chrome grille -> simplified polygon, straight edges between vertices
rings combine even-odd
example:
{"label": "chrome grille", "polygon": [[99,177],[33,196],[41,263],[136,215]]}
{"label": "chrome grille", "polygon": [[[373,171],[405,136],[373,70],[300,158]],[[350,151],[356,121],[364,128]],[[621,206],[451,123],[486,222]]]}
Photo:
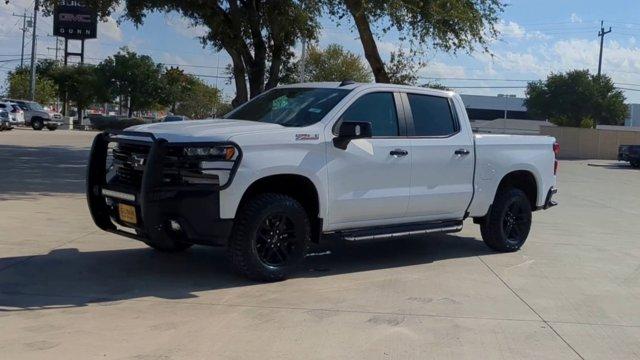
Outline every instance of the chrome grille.
{"label": "chrome grille", "polygon": [[112,181],[112,183],[120,185],[131,186],[137,189],[141,187],[143,173],[146,162],[146,158],[149,152],[149,146],[143,145],[124,143],[120,143],[112,149],[113,165],[115,169],[116,176]]}

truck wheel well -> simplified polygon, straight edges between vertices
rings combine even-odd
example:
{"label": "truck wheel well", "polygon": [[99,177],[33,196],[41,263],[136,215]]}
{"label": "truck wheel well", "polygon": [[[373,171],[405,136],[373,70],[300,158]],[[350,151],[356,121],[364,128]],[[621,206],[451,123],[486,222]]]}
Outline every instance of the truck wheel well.
{"label": "truck wheel well", "polygon": [[537,208],[537,198],[538,192],[537,183],[534,176],[531,172],[524,170],[517,171],[514,171],[505,175],[499,184],[497,194],[504,189],[509,188],[518,188],[524,192],[529,200],[532,209]]}
{"label": "truck wheel well", "polygon": [[238,209],[240,209],[247,200],[258,194],[270,192],[284,194],[290,196],[298,201],[306,210],[311,220],[318,218],[319,214],[319,200],[317,191],[314,184],[307,178],[300,175],[286,174],[274,175],[262,178],[251,184],[244,194],[240,202]]}

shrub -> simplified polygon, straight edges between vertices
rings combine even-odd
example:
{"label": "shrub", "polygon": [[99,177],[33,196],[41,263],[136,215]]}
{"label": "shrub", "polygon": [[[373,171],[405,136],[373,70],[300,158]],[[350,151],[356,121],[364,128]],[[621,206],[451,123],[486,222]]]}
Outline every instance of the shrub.
{"label": "shrub", "polygon": [[122,130],[126,128],[131,126],[144,124],[147,123],[143,120],[138,118],[126,118],[111,116],[91,116],[90,121],[93,128],[99,130]]}
{"label": "shrub", "polygon": [[595,121],[590,117],[586,117],[582,119],[580,123],[580,128],[595,128]]}

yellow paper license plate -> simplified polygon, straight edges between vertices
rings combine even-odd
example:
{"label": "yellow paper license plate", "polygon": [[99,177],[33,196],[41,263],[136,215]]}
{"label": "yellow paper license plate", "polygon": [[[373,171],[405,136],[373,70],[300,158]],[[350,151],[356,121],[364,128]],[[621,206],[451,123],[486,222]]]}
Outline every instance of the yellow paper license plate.
{"label": "yellow paper license plate", "polygon": [[132,224],[136,224],[137,222],[136,212],[135,207],[130,205],[124,204],[118,204],[118,211],[120,220],[124,222]]}

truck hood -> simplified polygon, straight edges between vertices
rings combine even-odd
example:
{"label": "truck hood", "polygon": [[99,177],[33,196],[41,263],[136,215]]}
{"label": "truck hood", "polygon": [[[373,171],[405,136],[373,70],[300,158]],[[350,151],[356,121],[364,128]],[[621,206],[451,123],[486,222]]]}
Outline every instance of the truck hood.
{"label": "truck hood", "polygon": [[206,120],[193,120],[139,125],[128,128],[126,130],[152,133],[158,138],[163,138],[170,142],[187,142],[226,141],[236,135],[265,132],[286,129],[280,125],[242,120],[226,119],[208,119]]}

